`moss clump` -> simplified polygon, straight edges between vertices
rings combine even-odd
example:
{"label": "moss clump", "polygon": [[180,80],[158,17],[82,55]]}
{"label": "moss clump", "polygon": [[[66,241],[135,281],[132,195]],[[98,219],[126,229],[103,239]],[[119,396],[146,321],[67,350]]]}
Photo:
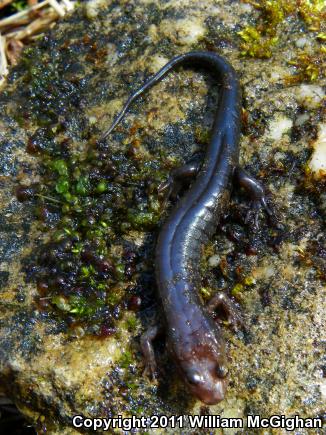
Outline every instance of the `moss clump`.
{"label": "moss clump", "polygon": [[321,79],[325,76],[325,58],[326,52],[325,47],[321,47],[319,53],[312,55],[305,52],[298,53],[294,60],[289,61],[289,64],[294,66],[296,68],[296,72],[294,75],[286,77],[286,84],[294,84],[304,82],[312,82]]}
{"label": "moss clump", "polygon": [[301,17],[308,27],[309,31],[319,31],[325,23],[326,19],[326,9],[324,0],[297,0],[297,4],[298,12]]}
{"label": "moss clump", "polygon": [[252,26],[248,26],[242,30],[237,33],[242,39],[244,41],[241,46],[241,55],[246,56],[263,59],[266,58],[270,58],[272,55],[272,48],[276,45],[278,41],[278,37],[274,36],[270,37],[266,37],[256,28]]}
{"label": "moss clump", "polygon": [[197,127],[195,130],[195,139],[199,144],[208,145],[208,144],[210,141],[211,137],[211,133],[210,129],[204,129],[201,127]]}
{"label": "moss clump", "polygon": [[151,212],[150,211],[146,212],[133,210],[128,211],[128,220],[132,225],[133,228],[137,229],[146,228],[150,229],[151,228],[158,222],[159,216],[157,213]]}
{"label": "moss clump", "polygon": [[234,285],[234,286],[231,291],[231,295],[240,301],[243,300],[244,296],[243,294],[245,290],[255,285],[256,284],[255,279],[251,276],[247,276],[240,282]]}
{"label": "moss clump", "polygon": [[294,12],[294,5],[292,1],[287,2],[282,0],[274,0],[270,1],[259,1],[261,2],[245,1],[251,4],[261,12],[260,18],[256,26],[248,26],[238,33],[243,41],[241,45],[241,55],[258,58],[270,58],[272,55],[273,47],[277,45],[279,39],[277,32],[279,24],[282,23],[286,16]]}
{"label": "moss clump", "polygon": [[310,240],[305,248],[305,249],[298,247],[297,250],[297,254],[299,261],[307,267],[313,270],[316,275],[316,277],[322,281],[326,282],[326,270],[325,255],[326,257],[325,248],[325,237],[323,236],[318,240]]}
{"label": "moss clump", "polygon": [[[307,26],[308,30],[313,31],[320,31],[326,18],[325,5],[324,0],[288,0],[290,1],[281,0],[259,1],[245,0],[245,2],[254,6],[254,8],[260,11],[260,15],[255,26],[249,25],[237,33],[242,40],[241,49],[241,55],[256,58],[269,58],[273,55],[273,51],[279,42],[283,24],[286,18],[290,16],[300,18]],[[322,40],[325,32],[320,32],[315,38]]]}
{"label": "moss clump", "polygon": [[154,228],[159,221],[162,210],[161,200],[158,196],[157,187],[168,175],[170,163],[146,153],[139,160],[131,160],[126,146],[126,151],[113,152],[109,144],[99,143],[89,143],[84,150],[74,148],[73,143],[61,133],[54,135],[52,127],[42,128],[29,139],[27,149],[31,153],[39,156],[41,166],[42,182],[33,188],[31,194],[27,195],[25,186],[17,189],[20,200],[31,200],[35,202],[35,214],[39,222],[39,228],[47,234],[48,242],[40,247],[32,275],[41,290],[40,299],[42,306],[69,320],[69,324],[92,325],[93,332],[100,335],[102,330],[113,330],[126,304],[125,284],[130,282],[134,269],[130,263],[135,257],[130,250],[129,231],[134,228],[140,233]]}

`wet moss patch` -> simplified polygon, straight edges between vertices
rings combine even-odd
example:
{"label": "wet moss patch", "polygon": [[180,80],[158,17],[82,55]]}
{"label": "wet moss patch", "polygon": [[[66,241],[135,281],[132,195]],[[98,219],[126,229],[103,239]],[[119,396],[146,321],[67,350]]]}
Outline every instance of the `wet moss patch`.
{"label": "wet moss patch", "polygon": [[37,283],[39,295],[38,302],[43,309],[48,309],[61,316],[65,316],[72,325],[82,322],[93,326],[91,331],[99,335],[106,334],[107,329],[114,330],[114,325],[126,305],[126,287],[136,272],[134,265],[137,254],[134,246],[127,241],[130,230],[142,232],[155,229],[160,218],[162,209],[162,199],[158,196],[157,187],[167,175],[170,165],[150,153],[139,156],[136,149],[130,159],[130,147],[125,145],[125,151],[114,152],[108,143],[90,142],[83,151],[74,150],[67,138],[60,139],[60,134],[55,128],[41,127],[29,138],[26,151],[38,156],[41,167],[42,181],[29,187],[19,186],[16,192],[18,199],[33,201],[35,208],[35,216],[42,231],[47,234],[47,242],[39,247],[33,268],[29,263],[29,278]]}

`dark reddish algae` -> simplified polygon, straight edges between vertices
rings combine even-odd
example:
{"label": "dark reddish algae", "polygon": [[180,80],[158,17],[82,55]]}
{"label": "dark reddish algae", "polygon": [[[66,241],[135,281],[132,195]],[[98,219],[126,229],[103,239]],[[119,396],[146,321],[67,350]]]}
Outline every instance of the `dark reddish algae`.
{"label": "dark reddish algae", "polygon": [[[241,324],[241,318],[234,303],[222,292],[217,293],[207,305],[202,304],[198,292],[200,285],[199,265],[202,246],[211,239],[222,216],[228,206],[232,184],[235,179],[238,185],[246,189],[252,198],[257,222],[258,211],[262,206],[267,213],[271,213],[267,205],[264,190],[260,183],[238,167],[240,130],[241,94],[239,83],[235,70],[223,57],[211,52],[189,52],[172,59],[145,84],[130,96],[124,107],[112,125],[102,136],[103,141],[124,116],[130,105],[135,99],[158,82],[169,72],[180,66],[203,67],[216,75],[220,88],[218,105],[212,129],[212,137],[201,167],[191,162],[173,171],[167,182],[160,186],[160,190],[165,192],[167,196],[176,191],[180,185],[196,177],[192,185],[178,202],[163,227],[159,235],[156,250],[156,279],[166,325],[164,329],[170,354],[191,394],[207,405],[215,404],[224,399],[228,382],[227,377],[225,347],[220,327],[212,317],[213,311],[220,307],[225,311],[231,324],[236,327]],[[155,357],[152,342],[160,331],[160,327],[152,327],[144,334],[141,340],[147,371],[154,376],[156,371]]]}

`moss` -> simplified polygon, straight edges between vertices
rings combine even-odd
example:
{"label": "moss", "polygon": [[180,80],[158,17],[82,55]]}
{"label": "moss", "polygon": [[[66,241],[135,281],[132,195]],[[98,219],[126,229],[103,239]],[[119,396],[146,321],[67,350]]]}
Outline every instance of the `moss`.
{"label": "moss", "polygon": [[[103,193],[108,190],[108,185],[106,181],[101,181],[97,184],[96,188],[96,192],[99,193]],[[103,224],[105,224],[104,221]]]}
{"label": "moss", "polygon": [[134,358],[131,352],[127,350],[125,350],[123,354],[117,364],[119,366],[125,369],[126,369],[134,362]]}
{"label": "moss", "polygon": [[63,194],[68,193],[69,189],[69,182],[67,178],[61,177],[60,177],[55,186],[55,189],[57,193]]}
{"label": "moss", "polygon": [[134,331],[136,327],[138,322],[137,323],[137,319],[135,315],[136,314],[131,313],[126,320],[126,325],[128,330],[133,331]]}
{"label": "moss", "polygon": [[71,308],[68,302],[65,297],[59,296],[54,296],[52,299],[52,303],[57,306],[57,307],[59,310],[69,312]]}
{"label": "moss", "polygon": [[152,212],[146,212],[134,210],[129,210],[128,215],[128,220],[132,225],[135,229],[143,228],[147,228],[149,229],[153,227],[158,221],[159,217],[159,215],[155,214]]}
{"label": "moss", "polygon": [[245,286],[251,286],[255,285],[256,281],[255,280],[252,276],[246,276],[248,277],[244,278],[243,282]]}
{"label": "moss", "polygon": [[251,287],[255,285],[255,279],[251,276],[247,276],[239,283],[235,284],[231,291],[231,295],[236,298],[236,299],[241,301],[244,297],[244,291]]}
{"label": "moss", "polygon": [[272,48],[276,45],[278,41],[278,37],[265,37],[262,32],[258,30],[252,26],[248,26],[242,30],[237,33],[242,39],[244,41],[241,46],[241,55],[246,56],[258,58],[270,58],[272,55]]}
{"label": "moss", "polygon": [[294,5],[292,1],[288,2],[281,0],[263,1],[258,2],[250,1],[246,1],[260,11],[260,18],[256,26],[248,26],[241,30],[238,34],[244,42],[241,45],[241,55],[258,58],[270,58],[273,53],[273,49],[277,44],[279,40],[277,33],[279,24],[283,22],[284,18],[294,10]]}
{"label": "moss", "polygon": [[98,307],[103,306],[103,302],[99,300],[96,300],[94,304],[89,304],[89,303],[85,297],[75,296],[73,295],[69,297],[69,304],[71,308],[70,307],[69,313],[78,315],[79,316],[88,316],[94,313]]}
{"label": "moss", "polygon": [[316,38],[321,41],[324,42],[322,41],[326,41],[326,32],[321,32],[317,34]]}
{"label": "moss", "polygon": [[326,51],[324,47],[321,47],[319,51],[313,55],[311,55],[303,51],[297,54],[293,60],[289,61],[289,64],[295,66],[296,72],[294,75],[286,77],[285,80],[287,84],[292,84],[306,82],[313,82],[317,80],[321,79],[325,77],[325,59]]}
{"label": "moss", "polygon": [[325,0],[298,0],[297,2],[298,12],[303,20],[307,25],[309,30],[314,31],[318,31],[325,22],[326,18]]}
{"label": "moss", "polygon": [[[243,41],[240,47],[242,56],[258,58],[271,58],[281,38],[283,25],[285,21],[289,16],[300,19],[307,25],[308,30],[313,31],[319,31],[326,19],[326,15],[323,0],[291,0],[287,1],[283,0],[258,1],[246,0],[245,2],[250,4],[261,13],[255,26],[249,25],[237,33]],[[321,38],[316,35],[317,39],[323,40],[324,33],[320,31]]]}
{"label": "moss", "polygon": [[238,298],[241,293],[242,293],[244,289],[244,285],[239,283],[235,285],[231,291],[231,295],[237,298]]}
{"label": "moss", "polygon": [[195,130],[195,140],[200,144],[206,145],[210,142],[211,136],[211,130],[209,129],[204,129],[201,127],[196,127]]}
{"label": "moss", "polygon": [[88,176],[82,176],[84,177],[80,177],[77,181],[75,189],[77,195],[87,195],[90,191],[91,187],[90,185]]}
{"label": "moss", "polygon": [[58,160],[54,160],[52,164],[53,169],[58,172],[59,175],[64,176],[68,176],[68,170],[66,162],[62,159],[56,159]]}
{"label": "moss", "polygon": [[[111,151],[108,145],[97,143],[88,145],[82,153],[74,148],[63,134],[55,126],[37,131],[29,141],[29,149],[37,154],[41,166],[42,180],[30,199],[34,199],[36,215],[41,222],[42,230],[48,232],[49,241],[39,248],[37,265],[34,275],[35,281],[47,283],[46,297],[50,302],[49,309],[69,322],[71,317],[82,320],[87,331],[87,325],[97,324],[99,329],[103,325],[111,330],[124,307],[124,287],[117,285],[131,278],[125,272],[131,270],[122,256],[117,253],[125,242],[123,234],[132,228],[142,232],[152,230],[158,224],[162,211],[162,199],[158,197],[157,188],[161,181],[167,176],[171,164],[170,160],[160,162],[145,152],[135,164],[128,156],[128,151]],[[110,313],[110,325],[106,325],[108,313]]]}
{"label": "moss", "polygon": [[313,269],[317,278],[324,282],[326,281],[326,266],[324,256],[325,258],[325,237],[321,237],[321,240],[309,240],[305,249],[298,247],[296,248],[297,254],[299,261],[307,267]]}
{"label": "moss", "polygon": [[200,290],[200,294],[202,295],[203,299],[208,300],[212,297],[212,293],[210,289],[206,287],[201,287]]}

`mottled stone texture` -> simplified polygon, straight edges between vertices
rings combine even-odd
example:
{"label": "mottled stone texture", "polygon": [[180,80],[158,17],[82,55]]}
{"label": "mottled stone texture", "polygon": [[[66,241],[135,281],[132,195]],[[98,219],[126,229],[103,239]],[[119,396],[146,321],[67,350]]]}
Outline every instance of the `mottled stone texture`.
{"label": "mottled stone texture", "polygon": [[[238,72],[243,88],[244,123],[241,144],[241,164],[265,182],[281,225],[271,225],[262,217],[261,229],[255,231],[243,221],[246,198],[235,192],[230,217],[217,234],[203,258],[203,286],[213,292],[219,287],[237,294],[245,322],[244,330],[236,333],[225,327],[229,359],[230,382],[226,401],[209,409],[209,413],[238,418],[250,413],[266,416],[274,414],[317,416],[325,411],[325,330],[325,190],[313,181],[305,182],[304,168],[309,160],[311,145],[323,120],[321,82],[287,85],[285,78],[294,72],[288,61],[297,49],[296,41],[304,36],[312,54],[319,48],[313,33],[304,32],[304,25],[295,19],[290,19],[283,25],[279,43],[270,59],[246,59],[240,56],[240,39],[237,33],[259,14],[252,6],[236,1],[119,1],[86,2],[38,44],[35,56],[44,61],[44,74],[57,69],[75,91],[62,92],[40,80],[40,96],[36,104],[22,64],[13,72],[1,96],[0,161],[1,208],[0,221],[0,284],[0,387],[38,427],[46,426],[51,433],[72,433],[71,418],[74,414],[96,417],[118,415],[184,414],[198,413],[201,407],[184,391],[171,362],[158,344],[158,363],[161,368],[156,384],[141,375],[143,366],[139,346],[139,335],[149,321],[147,313],[138,313],[132,328],[127,329],[129,312],[122,316],[117,334],[101,340],[88,335],[78,337],[71,335],[65,323],[35,304],[35,283],[28,280],[26,265],[33,266],[33,250],[46,237],[34,222],[31,204],[17,202],[13,193],[18,182],[30,183],[39,179],[38,159],[24,152],[28,136],[40,126],[50,100],[42,99],[42,92],[54,95],[54,110],[65,124],[67,133],[82,150],[91,136],[97,136],[104,130],[131,91],[173,56],[194,49],[214,50],[228,58]],[[137,122],[142,128],[141,139],[144,148],[154,152],[157,146],[167,149],[174,156],[187,160],[194,150],[205,148],[194,132],[200,128],[209,129],[216,99],[213,79],[203,71],[181,70],[172,74],[150,92],[146,99],[134,106],[124,124],[123,140],[112,139],[112,147],[122,147],[131,142],[134,134],[129,128]],[[87,53],[77,48],[80,40],[97,47]],[[140,247],[148,235],[140,230],[135,236]],[[79,104],[70,103],[77,92]],[[64,43],[69,48],[63,53],[60,49]],[[155,292],[150,295],[155,305]]]}

